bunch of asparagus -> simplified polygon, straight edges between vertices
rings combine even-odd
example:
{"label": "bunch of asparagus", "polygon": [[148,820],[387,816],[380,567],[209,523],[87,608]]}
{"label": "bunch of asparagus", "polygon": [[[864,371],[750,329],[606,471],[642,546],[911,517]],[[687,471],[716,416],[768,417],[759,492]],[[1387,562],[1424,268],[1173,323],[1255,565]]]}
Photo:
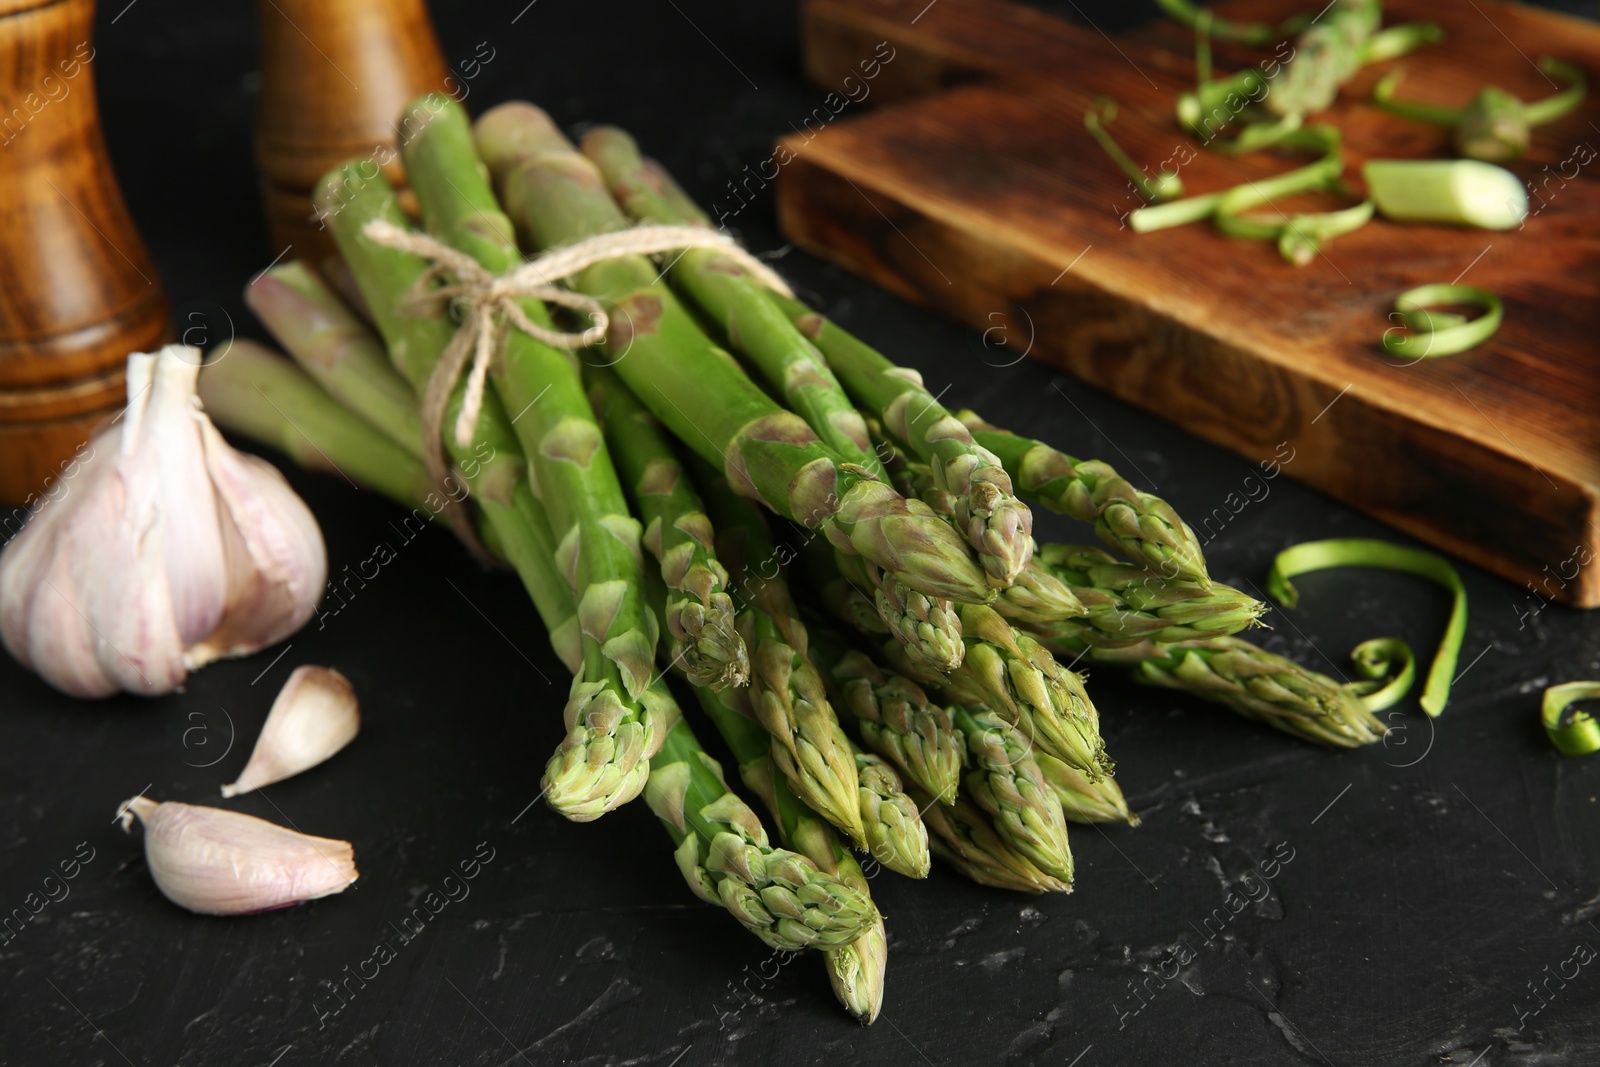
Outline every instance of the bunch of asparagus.
{"label": "bunch of asparagus", "polygon": [[[1085,461],[940,406],[917,376],[764,282],[722,249],[693,247],[658,264],[638,255],[604,259],[570,279],[608,311],[612,327],[597,351],[575,354],[514,327],[504,332],[469,440],[454,433],[469,385],[455,382],[443,420],[453,479],[437,485],[424,464],[423,397],[456,328],[452,281],[427,259],[373,240],[373,221],[412,228],[391,186],[347,164],[324,177],[315,197],[342,255],[319,270],[297,261],[270,268],[245,295],[294,361],[245,342],[203,372],[200,391],[213,418],[312,467],[329,467],[432,518],[461,500],[476,537],[519,575],[572,677],[563,741],[543,773],[548,805],[575,821],[594,819],[640,794],[666,828],[689,888],[778,949],[820,948],[841,1002],[869,1023],[881,1004],[887,940],[861,861],[920,879],[935,855],[980,883],[1032,892],[1069,891],[1074,876],[1068,822],[1137,822],[1117,784],[1084,679],[1056,657],[1109,664],[1145,683],[1185,690],[1313,741],[1349,747],[1374,741],[1384,729],[1346,688],[1233,636],[1256,621],[1262,605],[1210,577],[1193,533],[1164,501],[1136,489],[1102,461]],[[406,114],[432,116],[403,146],[425,233],[502,275],[531,253],[646,223],[704,226],[705,215],[621,130],[596,128],[576,147],[534,106],[507,103],[471,123],[452,100],[423,99]],[[697,739],[673,692],[691,695],[736,762],[743,787],[767,809],[778,844]],[[1028,500],[1090,524],[1108,548],[1034,543]],[[543,327],[558,321],[539,301],[521,300],[522,315]]]}

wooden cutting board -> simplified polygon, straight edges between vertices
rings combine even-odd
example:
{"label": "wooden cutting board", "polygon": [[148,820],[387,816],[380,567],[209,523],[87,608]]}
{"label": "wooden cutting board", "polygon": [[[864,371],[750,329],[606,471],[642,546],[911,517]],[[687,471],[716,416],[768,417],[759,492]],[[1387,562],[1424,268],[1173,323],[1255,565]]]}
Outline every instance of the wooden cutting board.
{"label": "wooden cutting board", "polygon": [[[1542,192],[1524,229],[1506,233],[1375,223],[1334,243],[1308,268],[1290,268],[1270,244],[1226,239],[1204,224],[1138,236],[1121,219],[1139,200],[1082,126],[1085,109],[1098,94],[1114,95],[1122,110],[1113,131],[1134,158],[1155,168],[1176,158],[1189,193],[1209,192],[1301,164],[1263,154],[1240,160],[1199,150],[1173,119],[1175,95],[1194,84],[1191,35],[1169,22],[1116,38],[999,0],[808,0],[802,11],[806,70],[817,85],[875,108],[831,121],[832,99],[779,150],[778,204],[781,226],[795,242],[904,296],[972,324],[1091,383],[1257,461],[1294,453],[1286,472],[1423,539],[1519,582],[1536,594],[1588,607],[1600,601],[1600,280],[1600,93],[1574,114],[1536,131],[1533,151],[1512,168]],[[1600,90],[1600,27],[1508,3],[1386,3],[1386,24],[1429,17],[1445,26],[1448,42],[1406,58],[1401,95],[1440,103],[1463,103],[1489,80],[1529,100],[1554,92],[1532,62],[1547,53],[1580,64]],[[1397,293],[1419,284],[1457,280],[1496,291],[1506,303],[1505,325],[1489,343],[1460,356],[1408,365],[1378,347]],[[1447,132],[1385,115],[1363,103],[1387,63],[1362,71],[1325,118],[1343,129],[1352,179],[1364,158],[1437,157],[1448,149]],[[1243,0],[1217,6],[1227,16],[1279,21],[1298,4]],[[1231,71],[1271,53],[1220,50],[1218,71]],[[1211,514],[1185,514],[1202,536],[1230,515],[1220,500]]]}

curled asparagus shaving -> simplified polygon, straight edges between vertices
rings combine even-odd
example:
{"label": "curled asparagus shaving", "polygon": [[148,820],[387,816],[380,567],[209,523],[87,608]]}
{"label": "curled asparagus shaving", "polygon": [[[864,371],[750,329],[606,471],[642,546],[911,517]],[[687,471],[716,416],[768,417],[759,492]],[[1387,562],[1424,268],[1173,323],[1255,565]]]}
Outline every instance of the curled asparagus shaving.
{"label": "curled asparagus shaving", "polygon": [[1085,113],[1085,126],[1100,146],[1127,176],[1141,197],[1148,202],[1158,203],[1183,197],[1184,187],[1177,173],[1164,170],[1152,179],[1118,144],[1107,128],[1115,119],[1117,112],[1115,101],[1106,96],[1100,96]]}
{"label": "curled asparagus shaving", "polygon": [[743,685],[749,676],[748,653],[734,623],[734,605],[728,593],[729,575],[715,553],[714,529],[672,443],[653,416],[633,396],[609,368],[588,365],[582,373],[622,476],[632,489],[632,498],[644,525],[643,543],[656,559],[668,591],[663,617],[673,641],[672,657],[694,684],[717,688]]}
{"label": "curled asparagus shaving", "polygon": [[859,734],[870,749],[889,760],[916,787],[946,803],[955,797],[965,748],[962,736],[956,731],[951,710],[930,700],[924,690],[908,677],[883,670],[868,656],[856,650],[843,650],[839,645],[820,636],[811,645],[832,684],[837,708],[854,718]]}
{"label": "curled asparagus shaving", "polygon": [[1202,552],[1193,532],[1163,499],[1139,491],[1103,461],[1080,461],[1039,441],[1015,435],[988,424],[968,410],[958,416],[973,432],[973,438],[1000,458],[1022,494],[1047,508],[1094,524],[1097,533],[1108,545],[1162,575],[1187,579],[1209,589],[1210,583]]}
{"label": "curled asparagus shaving", "polygon": [[[1306,572],[1335,567],[1373,567],[1415,575],[1439,584],[1452,594],[1452,611],[1426,681],[1420,704],[1431,717],[1441,714],[1447,702],[1467,622],[1467,593],[1454,567],[1434,553],[1382,541],[1367,539],[1335,539],[1299,544],[1278,554],[1267,579],[1267,592],[1287,608],[1296,607],[1299,596],[1290,579]],[[1398,639],[1387,639],[1398,645]]]}
{"label": "curled asparagus shaving", "polygon": [[[1431,284],[1408,290],[1396,298],[1395,314],[1406,333],[1394,326],[1384,332],[1381,343],[1389,354],[1421,360],[1458,354],[1485,342],[1497,332],[1503,320],[1503,304],[1499,297],[1485,289],[1461,285]],[[1470,320],[1458,314],[1433,310],[1446,305],[1477,306],[1483,313]]]}
{"label": "curled asparagus shaving", "polygon": [[1568,711],[1576,701],[1600,697],[1600,682],[1588,681],[1577,681],[1549,687],[1544,693],[1541,706],[1541,720],[1553,744],[1566,755],[1584,755],[1600,750],[1600,728],[1592,714],[1585,711]]}
{"label": "curled asparagus shaving", "polygon": [[1073,879],[1073,864],[1062,806],[1032,753],[1029,740],[1016,726],[987,708],[958,706],[954,710],[957,725],[964,736],[973,770],[966,777],[967,791],[977,805],[991,816],[995,829],[1011,847],[1043,871],[1069,885]]}
{"label": "curled asparagus shaving", "polygon": [[1586,78],[1581,68],[1548,56],[1538,60],[1538,67],[1546,76],[1567,81],[1567,88],[1531,104],[1494,85],[1484,86],[1465,107],[1454,108],[1397,99],[1394,94],[1405,73],[1398,67],[1373,86],[1372,101],[1385,111],[1420,122],[1451,127],[1456,152],[1465,158],[1503,164],[1522,158],[1531,144],[1531,128],[1567,115],[1581,104],[1587,93]]}
{"label": "curled asparagus shaving", "polygon": [[916,804],[907,793],[900,777],[890,763],[879,756],[854,748],[859,786],[859,804],[869,854],[887,868],[913,878],[926,878],[931,866],[927,831]]}
{"label": "curled asparagus shaving", "polygon": [[1159,7],[1171,18],[1188,28],[1195,29],[1205,20],[1209,20],[1209,33],[1219,39],[1228,40],[1256,47],[1266,47],[1301,32],[1309,21],[1310,15],[1298,15],[1275,27],[1261,22],[1241,22],[1214,17],[1210,11],[1196,5],[1189,0],[1156,0]]}

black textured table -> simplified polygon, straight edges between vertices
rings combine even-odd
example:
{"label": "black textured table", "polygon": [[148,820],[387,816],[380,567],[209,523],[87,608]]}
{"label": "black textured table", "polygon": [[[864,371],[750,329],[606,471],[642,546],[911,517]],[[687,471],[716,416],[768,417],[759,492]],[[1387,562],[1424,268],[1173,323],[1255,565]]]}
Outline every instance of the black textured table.
{"label": "black textured table", "polygon": [[[64,861],[77,877],[49,884],[54,900],[0,938],[0,1063],[19,1065],[583,1064],[840,1063],[871,1064],[1591,1064],[1600,1062],[1600,963],[1580,964],[1600,948],[1600,760],[1558,756],[1537,722],[1538,692],[1549,683],[1600,675],[1600,617],[1542,604],[1525,591],[1462,566],[1473,608],[1454,699],[1437,723],[1406,706],[1388,743],[1357,752],[1324,752],[1200,703],[1096,672],[1091,684],[1139,829],[1074,829],[1077,892],[1040,900],[979,888],[940,868],[922,885],[886,873],[873,882],[893,943],[883,1018],[861,1030],[835,1005],[816,957],[781,965],[724,913],[690,897],[659,827],[641,804],[580,827],[535,804],[541,767],[557,741],[566,680],[518,583],[477,569],[442,528],[405,540],[392,507],[333,478],[289,471],[324,525],[333,572],[357,571],[385,543],[395,558],[285,646],[201,671],[181,696],[74,703],[0,656],[0,917],[31,907]],[[623,4],[509,0],[434,8],[448,58],[494,49],[467,102],[476,109],[520,95],[545,104],[563,122],[625,124],[708,204],[825,95],[800,81],[791,6],[667,0]],[[256,47],[249,5],[117,0],[101,10],[95,63],[114,161],[185,328],[262,336],[239,299],[240,286],[279,250],[266,247],[249,148]],[[111,825],[118,802],[136,793],[208,804],[239,770],[277,688],[299,663],[332,664],[352,678],[364,705],[363,735],[331,763],[227,806],[354,843],[362,880],[346,894],[278,913],[232,920],[192,917],[157,894],[134,837]],[[1241,489],[1254,467],[1026,360],[1012,347],[929,317],[797,252],[777,261],[804,293],[962,404],[1082,455],[1101,455],[1190,515],[1207,514]],[[1305,577],[1298,611],[1270,614],[1264,644],[1332,674],[1359,639],[1395,633],[1431,650],[1447,610],[1439,590],[1411,579],[1352,572]],[[1324,536],[1397,536],[1351,510],[1280,478],[1206,546],[1214,575],[1251,589],[1282,546]],[[735,220],[754,250],[778,249],[768,190]],[[1112,28],[1123,4],[1060,3]],[[1072,526],[1041,515],[1041,534],[1065,536]],[[406,918],[444,897],[420,931]],[[471,881],[445,880],[476,859]]]}

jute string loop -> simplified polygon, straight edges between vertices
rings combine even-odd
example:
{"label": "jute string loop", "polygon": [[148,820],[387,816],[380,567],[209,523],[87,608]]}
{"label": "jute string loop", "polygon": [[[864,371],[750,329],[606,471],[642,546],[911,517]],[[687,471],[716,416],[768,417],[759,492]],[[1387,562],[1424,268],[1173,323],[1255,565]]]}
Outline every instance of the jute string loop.
{"label": "jute string loop", "polygon": [[[422,400],[424,458],[431,477],[442,484],[449,472],[443,446],[444,416],[452,391],[471,360],[461,409],[452,432],[458,448],[470,446],[483,404],[487,373],[503,339],[506,323],[551,346],[571,350],[599,343],[606,338],[610,319],[599,301],[555,284],[601,262],[636,255],[650,255],[692,248],[715,248],[764,285],[790,297],[793,292],[776,272],[739,246],[730,235],[699,226],[645,225],[599,235],[548,251],[500,276],[488,270],[470,256],[428,236],[377,218],[365,224],[361,233],[374,243],[429,259],[431,267],[404,301],[403,310],[419,310],[448,300],[460,311],[460,324],[428,380]],[[535,299],[589,315],[591,325],[579,331],[552,330],[530,320],[519,305],[520,299]],[[478,552],[483,549],[462,508],[451,508],[449,517],[455,530]],[[453,283],[434,287],[433,280],[447,274]]]}

